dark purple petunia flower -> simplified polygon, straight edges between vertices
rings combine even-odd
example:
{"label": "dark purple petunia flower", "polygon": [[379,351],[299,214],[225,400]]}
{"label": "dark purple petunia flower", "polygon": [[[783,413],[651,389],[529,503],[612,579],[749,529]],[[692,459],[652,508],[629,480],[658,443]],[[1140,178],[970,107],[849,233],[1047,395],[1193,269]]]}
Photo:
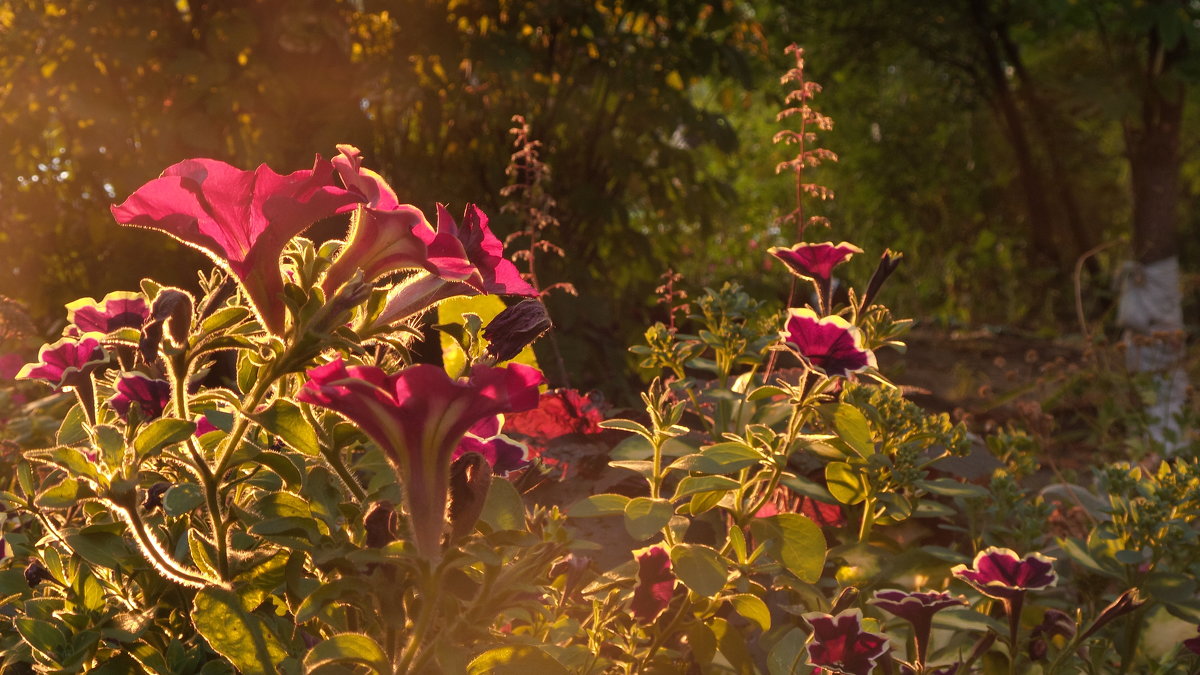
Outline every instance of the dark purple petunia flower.
{"label": "dark purple petunia flower", "polygon": [[[1200,636],[1186,639],[1182,642],[1182,646],[1186,649],[1196,654],[1200,655]],[[1200,632],[1200,626],[1198,626],[1196,631]]]}
{"label": "dark purple petunia flower", "polygon": [[933,616],[938,612],[949,607],[967,605],[965,598],[953,596],[947,592],[906,592],[898,590],[882,590],[876,592],[871,602],[878,607],[909,622],[913,627],[915,650],[914,661],[919,665],[925,664]]}
{"label": "dark purple petunia flower", "polygon": [[791,308],[785,329],[782,334],[785,343],[791,346],[802,357],[829,376],[845,376],[876,366],[875,354],[862,346],[859,331],[839,316],[820,317],[810,309]]}
{"label": "dark purple petunia flower", "polygon": [[502,476],[524,467],[529,464],[527,446],[502,435],[496,434],[489,438],[481,438],[469,433],[462,438],[452,457],[457,459],[468,452],[476,452],[483,456],[492,468],[493,474]]}
{"label": "dark purple petunia flower", "polygon": [[526,410],[536,406],[542,375],[536,368],[514,363],[502,368],[475,366],[466,379],[451,379],[441,367],[427,364],[410,366],[390,375],[375,366],[346,366],[340,358],[308,371],[308,380],[295,399],[335,411],[360,427],[385,452],[402,484],[415,545],[421,555],[430,560],[441,558],[441,535],[445,524],[452,455],[465,434],[479,422],[503,413]]}
{"label": "dark purple petunia flower", "polygon": [[81,386],[90,383],[89,375],[107,364],[108,356],[100,346],[97,334],[93,333],[76,338],[65,337],[52,344],[44,345],[39,351],[38,362],[25,365],[17,375],[17,379],[36,379],[45,381],[59,390]]}
{"label": "dark purple petunia flower", "polygon": [[638,576],[638,584],[635,590],[631,606],[635,618],[641,623],[651,623],[657,619],[668,606],[673,595],[676,582],[669,553],[662,545],[653,545],[642,549],[634,550],[633,554],[639,565]]}
{"label": "dark purple petunia flower", "polygon": [[64,331],[66,335],[74,337],[89,332],[96,332],[107,334],[122,328],[141,328],[150,313],[145,299],[137,292],[115,291],[108,293],[102,300],[97,301],[90,297],[81,298],[66,305],[68,312],[68,325]]}
{"label": "dark purple petunia flower", "polygon": [[802,615],[804,619],[814,630],[808,639],[808,664],[846,675],[868,675],[889,648],[887,636],[862,630],[862,612],[857,609],[848,609],[834,616],[820,612],[813,612]]}
{"label": "dark purple petunia flower", "polygon": [[334,165],[317,155],[312,169],[299,171],[280,176],[264,164],[253,171],[242,170],[220,161],[209,159],[189,159],[167,168],[159,177],[143,185],[123,203],[112,207],[113,216],[121,224],[158,230],[204,252],[218,265],[235,275],[264,326],[271,333],[281,335],[285,327],[285,306],[281,298],[285,286],[278,261],[287,243],[317,220],[354,209],[365,198],[332,184]]}
{"label": "dark purple petunia flower", "polygon": [[123,421],[128,422],[128,415],[132,402],[138,402],[145,422],[160,417],[170,401],[171,391],[170,383],[166,380],[154,379],[138,373],[123,373],[120,378],[116,388],[118,393],[108,401]]}
{"label": "dark purple petunia flower", "polygon": [[957,565],[951,571],[953,575],[965,581],[987,596],[999,599],[1013,599],[1031,590],[1041,590],[1054,586],[1057,582],[1057,575],[1052,565],[1055,559],[1035,552],[1022,559],[1017,553],[1008,548],[990,547],[976,555],[971,566]]}
{"label": "dark purple petunia flower", "polygon": [[829,281],[835,267],[847,261],[855,254],[863,252],[861,248],[844,241],[836,245],[831,242],[815,243],[799,243],[791,247],[775,247],[768,249],[770,253],[784,263],[795,274],[806,279]]}

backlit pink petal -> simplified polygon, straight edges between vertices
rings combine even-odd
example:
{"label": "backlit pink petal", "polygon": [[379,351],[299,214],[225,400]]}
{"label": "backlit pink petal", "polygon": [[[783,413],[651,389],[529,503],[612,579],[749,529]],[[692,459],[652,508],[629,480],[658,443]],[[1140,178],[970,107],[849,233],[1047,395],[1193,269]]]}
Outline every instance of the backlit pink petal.
{"label": "backlit pink petal", "polygon": [[820,317],[809,308],[791,308],[783,336],[783,340],[813,365],[821,369],[829,376],[843,376],[877,366],[874,353],[862,347],[859,331],[839,316]]}
{"label": "backlit pink petal", "polygon": [[140,293],[123,291],[109,292],[102,300],[97,301],[90,297],[82,298],[67,304],[69,325],[64,332],[69,335],[76,336],[89,332],[96,332],[107,334],[122,328],[141,328],[149,314],[149,307]]}
{"label": "backlit pink petal", "polygon": [[360,208],[352,219],[345,246],[340,251],[322,281],[322,287],[329,296],[360,268],[365,282],[371,282],[395,272],[407,269],[431,268],[426,242],[434,240],[436,234],[419,209],[410,205],[403,205],[391,210]]}
{"label": "backlit pink petal", "polygon": [[789,248],[783,247],[772,247],[769,252],[786,264],[791,271],[799,276],[809,279],[829,280],[835,267],[849,260],[854,254],[864,252],[860,248],[847,242],[842,242],[836,245],[831,242],[821,243],[799,243]]}
{"label": "backlit pink petal", "polygon": [[492,468],[493,474],[502,476],[519,469],[529,464],[528,453],[528,448],[523,444],[501,435],[495,435],[485,439],[468,433],[462,438],[453,454],[452,459],[456,459],[468,452],[475,452],[484,457]]}
{"label": "backlit pink petal", "polygon": [[475,367],[467,379],[453,380],[439,367],[426,364],[411,366],[389,376],[377,367],[346,367],[340,359],[309,371],[309,378],[296,399],[336,411],[357,425],[384,450],[396,470],[404,490],[414,541],[419,552],[428,559],[438,559],[445,521],[450,465],[453,453],[468,430],[482,420],[505,412],[523,410],[536,404],[541,375],[535,368],[512,363],[505,368]]}
{"label": "backlit pink petal", "polygon": [[[455,223],[444,205],[438,204],[437,232],[451,234],[462,244],[467,258],[476,271],[463,282],[483,294],[503,294],[529,296],[536,296],[537,292],[522,278],[515,265],[503,257],[503,243],[489,230],[487,216],[474,204],[467,205],[461,226]],[[443,264],[450,266],[449,262]]]}
{"label": "backlit pink petal", "polygon": [[364,197],[332,185],[333,165],[318,155],[311,170],[302,170],[286,175],[277,174],[264,164],[253,171],[245,171],[213,159],[189,159],[168,168],[162,175],[139,188],[124,203],[112,207],[113,215],[120,224],[159,230],[205,253],[239,280],[247,297],[268,331],[280,335],[284,329],[285,307],[281,299],[284,284],[278,261],[286,243],[317,220],[353,209]]}
{"label": "backlit pink petal", "polygon": [[365,199],[365,207],[382,210],[392,210],[401,206],[393,189],[378,173],[362,167],[362,155],[359,149],[351,145],[339,144],[337,148],[339,154],[331,160],[345,186]]}
{"label": "backlit pink petal", "polygon": [[65,337],[54,343],[42,346],[39,351],[38,362],[27,364],[16,374],[17,379],[37,379],[47,382],[58,390],[70,387],[79,387],[87,381],[91,373],[107,365],[109,358],[100,346],[98,333],[90,333],[78,338]]}

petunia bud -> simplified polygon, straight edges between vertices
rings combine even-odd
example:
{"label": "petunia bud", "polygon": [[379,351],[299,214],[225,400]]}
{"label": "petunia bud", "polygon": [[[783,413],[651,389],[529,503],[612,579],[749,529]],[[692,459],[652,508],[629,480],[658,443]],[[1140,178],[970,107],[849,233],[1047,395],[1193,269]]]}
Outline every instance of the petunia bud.
{"label": "petunia bud", "polygon": [[397,524],[398,518],[391,502],[384,500],[372,505],[364,518],[364,527],[366,534],[365,545],[369,548],[382,548],[396,539]]}
{"label": "petunia bud", "polygon": [[538,339],[553,327],[544,305],[537,299],[526,299],[507,308],[494,318],[483,330],[483,336],[490,342],[486,352],[498,362],[506,361],[517,356],[523,348]]}
{"label": "petunia bud", "polygon": [[1081,636],[1081,641],[1091,636],[1101,628],[1117,618],[1136,610],[1148,601],[1142,596],[1137,588],[1127,590],[1101,611],[1094,621],[1084,630]]}
{"label": "petunia bud", "polygon": [[142,336],[139,342],[139,350],[146,361],[151,363],[155,360],[165,329],[173,344],[177,346],[186,346],[191,327],[193,308],[193,300],[190,294],[178,288],[165,287],[160,289],[152,304],[147,322],[143,328]]}
{"label": "petunia bud", "polygon": [[889,249],[883,253],[875,271],[869,281],[862,303],[862,307],[868,307],[876,296],[884,283],[900,264],[903,254],[894,252]]}
{"label": "petunia bud", "polygon": [[473,529],[481,514],[492,479],[492,467],[480,453],[468,452],[454,460],[450,467],[449,514],[451,525],[451,541],[456,540],[470,533]]}
{"label": "petunia bud", "polygon": [[39,560],[34,559],[24,570],[24,577],[27,583],[30,588],[35,588],[43,581],[56,581],[46,566]]}

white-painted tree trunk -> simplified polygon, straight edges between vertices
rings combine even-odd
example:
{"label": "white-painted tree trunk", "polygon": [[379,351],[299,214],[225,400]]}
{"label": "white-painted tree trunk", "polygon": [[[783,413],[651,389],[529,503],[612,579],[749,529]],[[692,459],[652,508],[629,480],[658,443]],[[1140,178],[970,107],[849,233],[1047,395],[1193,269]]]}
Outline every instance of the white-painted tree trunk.
{"label": "white-painted tree trunk", "polygon": [[1150,373],[1152,384],[1145,401],[1149,435],[1165,455],[1173,454],[1184,444],[1178,418],[1185,405],[1189,379],[1183,366],[1186,354],[1178,257],[1170,257],[1148,264],[1127,262],[1123,268],[1118,305],[1118,324],[1124,331],[1127,368],[1134,373]]}

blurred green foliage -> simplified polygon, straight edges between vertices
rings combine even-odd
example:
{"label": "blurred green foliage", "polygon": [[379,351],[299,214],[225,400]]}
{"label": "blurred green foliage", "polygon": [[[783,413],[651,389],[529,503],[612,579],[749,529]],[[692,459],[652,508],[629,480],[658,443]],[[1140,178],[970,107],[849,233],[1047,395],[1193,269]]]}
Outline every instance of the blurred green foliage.
{"label": "blurred green foliage", "polygon": [[[0,251],[0,293],[23,299],[46,327],[72,298],[134,287],[143,276],[192,287],[200,256],[184,247],[114,225],[106,209],[169,164],[193,156],[215,157],[247,168],[265,161],[281,172],[309,167],[314,152],[330,155],[336,142],[357,144],[405,198],[425,195],[459,209],[466,200],[480,203],[502,234],[518,227],[500,209],[512,114],[525,115],[552,171],[545,188],[557,199],[555,240],[569,255],[539,264],[544,285],[569,280],[584,300],[550,302],[574,385],[592,386],[630,368],[624,350],[652,320],[666,318],[652,297],[658,274],[671,265],[694,291],[740,276],[757,296],[786,298],[787,276],[764,251],[790,242],[775,221],[792,207],[790,181],[773,170],[786,151],[770,145],[785,90],[773,79],[788,66],[781,46],[794,41],[807,47],[811,77],[826,86],[815,104],[838,124],[819,140],[843,158],[814,172],[839,198],[812,207],[868,252],[846,268],[852,281],[864,281],[884,245],[906,252],[905,264],[888,301],[902,314],[950,322],[1003,322],[1044,329],[1073,314],[1072,269],[1081,254],[1130,230],[1130,204],[1123,126],[1137,109],[1138,36],[1150,31],[1190,45],[1192,9],[1185,2],[941,1],[897,6],[877,0],[765,2],[646,0],[548,3],[525,0],[292,0],[101,3],[85,0],[0,0]],[[1116,246],[1084,270],[1085,304],[1095,316],[1111,303],[1110,276],[1129,249]],[[1184,213],[1199,187],[1200,165],[1184,155]],[[343,222],[312,229],[316,238],[340,237]],[[1198,244],[1183,236],[1181,251],[1188,270]]]}

